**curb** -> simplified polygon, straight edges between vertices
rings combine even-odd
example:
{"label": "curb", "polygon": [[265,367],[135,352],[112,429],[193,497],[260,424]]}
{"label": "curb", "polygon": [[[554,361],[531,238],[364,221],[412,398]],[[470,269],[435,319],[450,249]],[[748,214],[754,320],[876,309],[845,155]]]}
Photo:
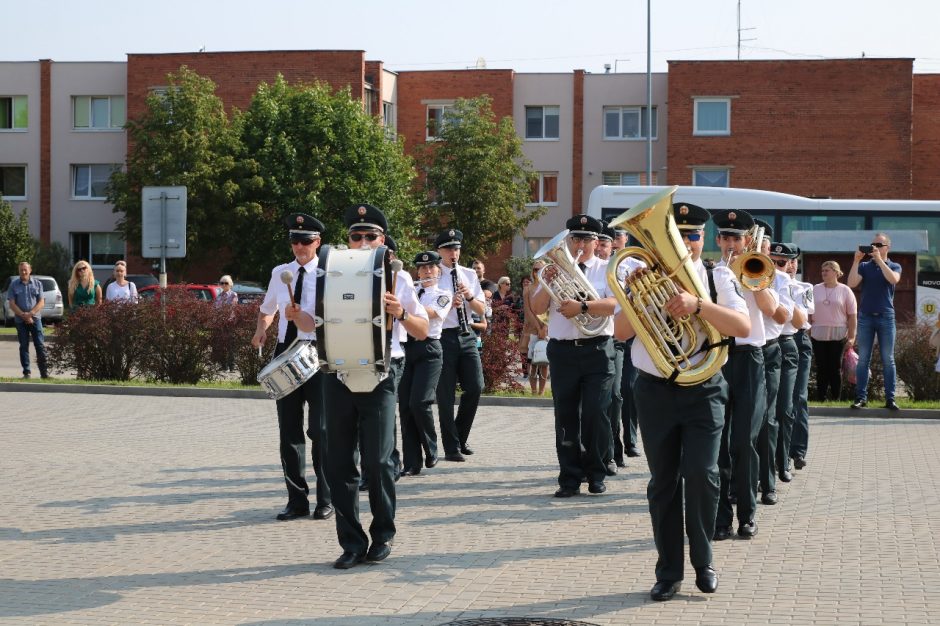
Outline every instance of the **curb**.
{"label": "curb", "polygon": [[[218,389],[191,387],[159,387],[63,384],[46,384],[38,382],[10,382],[0,383],[0,392],[36,392],[41,391],[49,393],[73,393],[187,398],[268,399],[262,390],[243,389]],[[824,417],[940,420],[940,409],[902,409],[897,412],[882,408],[869,408],[858,410],[853,410],[847,407],[810,407],[810,414],[816,417]],[[553,406],[552,398],[487,396],[483,395],[480,399],[479,406],[496,406],[549,408]]]}

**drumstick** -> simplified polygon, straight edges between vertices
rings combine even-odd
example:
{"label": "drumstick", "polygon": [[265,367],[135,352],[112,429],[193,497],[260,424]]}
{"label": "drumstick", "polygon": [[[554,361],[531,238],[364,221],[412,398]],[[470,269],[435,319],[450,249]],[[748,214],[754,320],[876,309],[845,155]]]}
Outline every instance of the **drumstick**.
{"label": "drumstick", "polygon": [[[391,293],[394,295],[396,291],[398,272],[402,270],[403,266],[403,262],[398,259],[393,259],[391,263],[392,276],[391,281]],[[387,330],[391,332],[393,319],[390,315],[387,320]]]}
{"label": "drumstick", "polygon": [[281,280],[286,286],[289,294],[290,304],[294,303],[293,291],[291,285],[293,281],[293,273],[289,270],[285,270],[281,272],[280,277]]}

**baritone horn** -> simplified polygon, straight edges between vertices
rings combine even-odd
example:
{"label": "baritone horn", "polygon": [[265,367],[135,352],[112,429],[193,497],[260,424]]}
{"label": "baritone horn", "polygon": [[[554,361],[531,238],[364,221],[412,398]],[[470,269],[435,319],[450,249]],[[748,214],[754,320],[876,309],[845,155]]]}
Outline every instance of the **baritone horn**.
{"label": "baritone horn", "polygon": [[[726,359],[728,347],[726,342],[716,328],[694,313],[674,320],[665,309],[665,303],[682,289],[710,302],[709,293],[702,284],[686,246],[683,242],[673,216],[672,199],[678,187],[673,186],[649,197],[610,222],[610,228],[621,226],[644,247],[626,247],[616,252],[610,259],[607,270],[608,283],[637,336],[649,353],[658,371],[666,378],[680,385],[695,385],[710,378],[719,371]],[[627,257],[636,257],[646,263],[648,270],[637,270],[626,278],[626,286],[617,278],[617,267]],[[691,359],[701,351],[705,356],[695,364]],[[704,345],[699,342],[699,333],[705,336]]]}
{"label": "baritone horn", "polygon": [[[577,261],[568,251],[566,240],[570,230],[566,229],[554,237],[536,252],[533,259],[543,258],[550,262],[537,273],[536,277],[539,282],[548,292],[553,302],[558,306],[565,300],[585,301],[600,300],[599,294],[577,265]],[[598,316],[587,313],[577,313],[571,320],[583,335],[595,336],[605,331],[610,316]],[[543,276],[549,265],[554,265],[558,272],[550,281]]]}

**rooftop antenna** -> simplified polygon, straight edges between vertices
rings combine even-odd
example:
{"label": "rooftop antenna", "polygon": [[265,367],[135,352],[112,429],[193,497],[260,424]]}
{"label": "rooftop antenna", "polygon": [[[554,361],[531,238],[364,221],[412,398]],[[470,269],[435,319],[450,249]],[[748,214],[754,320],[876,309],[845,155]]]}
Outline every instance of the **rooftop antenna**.
{"label": "rooftop antenna", "polygon": [[750,41],[755,41],[756,38],[741,39],[742,31],[755,30],[757,29],[753,27],[745,28],[741,28],[741,0],[738,0],[737,7],[737,33],[738,37],[737,44],[737,60],[741,60],[741,44],[743,40],[745,42]]}
{"label": "rooftop antenna", "polygon": [[609,63],[605,63],[604,66],[605,74],[609,74],[611,71],[611,64]]}

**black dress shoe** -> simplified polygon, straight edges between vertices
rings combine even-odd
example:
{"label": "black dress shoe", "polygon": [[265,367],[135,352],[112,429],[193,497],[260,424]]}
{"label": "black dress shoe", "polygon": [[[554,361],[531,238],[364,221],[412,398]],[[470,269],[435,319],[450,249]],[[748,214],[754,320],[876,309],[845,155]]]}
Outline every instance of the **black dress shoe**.
{"label": "black dress shoe", "polygon": [[728,500],[729,504],[734,505],[738,504],[737,503],[737,494],[732,492],[728,496]]}
{"label": "black dress shoe", "polygon": [[361,553],[346,551],[334,562],[333,567],[337,569],[349,569],[364,561],[365,556]]}
{"label": "black dress shoe", "polygon": [[326,504],[328,505],[317,506],[314,511],[313,518],[319,520],[324,520],[330,518],[334,513],[334,509],[332,505]]}
{"label": "black dress shoe", "polygon": [[373,543],[368,550],[366,556],[366,560],[372,562],[378,562],[383,560],[388,557],[391,551],[391,544],[387,542],[379,543],[380,544]]}
{"label": "black dress shoe", "polygon": [[473,455],[474,453],[473,449],[468,446],[469,445],[463,444],[460,449],[460,452],[464,455]]}
{"label": "black dress shoe", "polygon": [[804,457],[796,457],[793,462],[796,470],[802,470],[807,464]]}
{"label": "black dress shoe", "polygon": [[762,493],[761,498],[761,503],[765,505],[773,505],[777,504],[778,500],[777,495],[775,491],[768,491]]}
{"label": "black dress shoe", "polygon": [[731,526],[717,526],[714,533],[713,540],[716,541],[721,541],[729,539],[731,537],[732,531]]}
{"label": "black dress shoe", "polygon": [[681,589],[681,581],[657,581],[650,593],[651,600],[659,602],[671,600],[677,592]]}
{"label": "black dress shoe", "polygon": [[605,493],[607,489],[606,485],[602,482],[590,482],[589,484],[588,491],[593,494],[600,494]]}
{"label": "black dress shoe", "polygon": [[755,521],[751,521],[746,523],[739,525],[737,533],[740,538],[747,539],[752,539],[757,532],[757,526]]}
{"label": "black dress shoe", "polygon": [[554,497],[559,498],[569,498],[580,494],[580,489],[576,487],[559,487],[554,494]]}
{"label": "black dress shoe", "polygon": [[788,470],[784,470],[779,473],[779,479],[786,483],[790,483],[793,477],[792,473]]}
{"label": "black dress shoe", "polygon": [[718,576],[716,571],[710,566],[697,567],[695,568],[696,574],[696,585],[701,592],[705,593],[713,593],[716,591],[718,584]]}
{"label": "black dress shoe", "polygon": [[635,446],[628,446],[626,452],[628,457],[640,457],[641,455],[637,447]]}
{"label": "black dress shoe", "polygon": [[433,468],[438,464],[439,460],[437,456],[429,456],[425,457],[425,468]]}
{"label": "black dress shoe", "polygon": [[277,514],[276,519],[279,521],[286,521],[309,516],[310,514],[309,506],[305,507],[299,507],[294,505],[288,504],[281,512]]}
{"label": "black dress shoe", "polygon": [[865,400],[857,400],[849,407],[852,409],[858,410],[867,406],[867,401]]}
{"label": "black dress shoe", "polygon": [[367,480],[361,479],[360,480],[358,488],[359,492],[364,492],[368,491],[369,487],[369,483]]}
{"label": "black dress shoe", "polygon": [[445,460],[453,462],[465,462],[465,458],[462,453],[458,452],[448,453],[444,456]]}
{"label": "black dress shoe", "polygon": [[605,472],[607,476],[613,476],[617,475],[617,468],[615,463],[612,461],[607,464],[605,468]]}
{"label": "black dress shoe", "polygon": [[624,468],[627,466],[624,460],[622,458],[620,459],[616,459],[615,462],[617,468]]}
{"label": "black dress shoe", "polygon": [[[885,405],[885,409],[886,408],[890,410],[895,411],[899,410],[899,407],[894,400],[888,400]],[[43,376],[44,378],[47,376]]]}

